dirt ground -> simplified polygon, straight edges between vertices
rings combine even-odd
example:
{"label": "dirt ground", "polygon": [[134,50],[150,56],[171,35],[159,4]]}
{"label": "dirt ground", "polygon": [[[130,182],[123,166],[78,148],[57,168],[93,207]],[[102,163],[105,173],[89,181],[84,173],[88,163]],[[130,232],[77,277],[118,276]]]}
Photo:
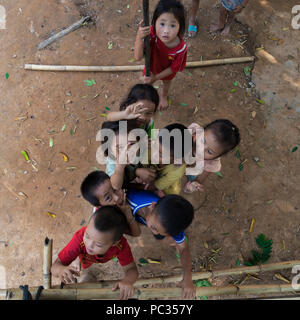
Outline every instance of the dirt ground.
{"label": "dirt ground", "polygon": [[[88,221],[93,208],[80,196],[80,185],[85,176],[95,168],[104,169],[96,160],[97,141],[96,134],[105,118],[100,115],[106,112],[105,106],[115,111],[132,85],[139,82],[140,72],[116,73],[52,72],[24,71],[24,63],[68,65],[127,65],[140,63],[132,62],[137,23],[142,18],[141,1],[56,0],[50,1],[1,0],[0,4],[6,8],[6,30],[0,30],[1,149],[0,158],[1,173],[0,206],[0,265],[5,271],[0,287],[11,288],[24,284],[35,286],[42,284],[42,265],[43,243],[46,236],[53,239],[53,259],[78,229]],[[198,14],[199,32],[196,38],[187,40],[189,61],[256,55],[256,63],[251,63],[187,69],[177,75],[171,90],[172,107],[166,112],[158,112],[155,116],[155,125],[157,129],[175,121],[188,125],[193,121],[203,125],[219,118],[231,119],[241,131],[240,160],[232,152],[222,159],[222,178],[212,174],[206,181],[204,194],[183,195],[195,206],[196,216],[187,233],[193,264],[193,271],[214,270],[235,267],[238,258],[242,263],[250,257],[252,249],[257,249],[255,239],[261,232],[273,240],[273,250],[269,263],[300,259],[299,149],[292,153],[293,148],[300,145],[299,132],[300,128],[299,65],[300,49],[296,46],[300,31],[291,29],[291,9],[298,1],[252,1],[234,24],[230,35],[225,37],[208,33],[210,21],[217,16],[219,1],[202,0]],[[128,238],[137,263],[140,258],[160,258],[161,264],[138,265],[140,277],[180,274],[180,264],[177,260],[174,247],[160,246],[145,227],[140,238]],[[78,20],[85,14],[92,15],[93,22],[75,31],[42,50],[37,50],[37,44]],[[123,274],[118,262],[111,261],[99,268],[99,279],[117,279]],[[269,273],[245,280],[242,284],[284,283]],[[214,286],[243,282],[245,276],[209,279]],[[20,150],[27,150],[32,162],[27,164]],[[90,87],[84,85],[86,79],[94,79],[97,84]],[[288,270],[280,273],[290,281],[293,274]],[[277,58],[276,63],[270,64],[266,52]],[[246,66],[251,66],[252,77],[244,74]],[[68,155],[70,162],[64,162],[60,151]],[[256,219],[253,230],[248,232],[252,219]],[[186,9],[190,8],[191,1],[185,0]],[[151,1],[151,14],[157,1]],[[245,168],[241,172],[238,167],[242,161]],[[53,147],[49,146],[49,138],[53,138]],[[226,297],[214,297],[208,299],[223,299]],[[263,105],[257,99],[265,100]]]}

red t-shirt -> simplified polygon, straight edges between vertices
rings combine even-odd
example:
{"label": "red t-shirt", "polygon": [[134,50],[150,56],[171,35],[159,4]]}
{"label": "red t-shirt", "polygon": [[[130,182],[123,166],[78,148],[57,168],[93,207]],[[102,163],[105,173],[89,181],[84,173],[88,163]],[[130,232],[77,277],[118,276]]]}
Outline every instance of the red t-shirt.
{"label": "red t-shirt", "polygon": [[[164,78],[161,80],[169,80],[173,79],[178,71],[183,71],[186,65],[187,55],[187,46],[179,34],[180,43],[176,47],[172,48],[168,48],[157,36],[154,30],[154,26],[151,26],[150,39],[150,69],[153,74],[157,74],[170,67],[173,72],[170,76]],[[142,74],[145,75],[145,68]]]}
{"label": "red t-shirt", "polygon": [[127,241],[123,235],[121,239],[117,246],[112,246],[104,255],[100,257],[97,255],[90,255],[86,252],[86,248],[84,244],[83,239],[84,234],[87,227],[83,227],[75,233],[71,241],[67,245],[66,247],[59,252],[58,256],[63,265],[69,265],[79,256],[81,263],[82,268],[85,269],[94,263],[104,263],[116,257],[117,257],[119,262],[121,266],[126,266],[134,261],[132,253],[129,245]]}

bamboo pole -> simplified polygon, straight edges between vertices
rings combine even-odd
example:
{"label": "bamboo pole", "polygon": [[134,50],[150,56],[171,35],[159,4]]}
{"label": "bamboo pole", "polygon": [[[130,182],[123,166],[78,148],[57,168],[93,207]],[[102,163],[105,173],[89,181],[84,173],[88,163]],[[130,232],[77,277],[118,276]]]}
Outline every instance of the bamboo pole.
{"label": "bamboo pole", "polygon": [[[260,272],[264,272],[291,268],[295,265],[300,265],[300,260],[295,260],[291,261],[281,262],[268,264],[253,266],[239,267],[228,269],[224,269],[212,271],[200,272],[196,272],[192,274],[192,279],[195,280],[205,279],[218,277],[223,276],[247,274],[251,274]],[[133,286],[137,287],[150,284],[163,284],[180,281],[182,280],[182,275],[174,275],[176,276],[161,277],[142,279],[137,280]],[[76,288],[74,287],[83,288],[105,288],[112,287],[116,281],[100,281],[102,282],[89,283],[66,284],[64,288]],[[53,288],[59,288],[59,286],[53,286]]]}
{"label": "bamboo pole", "polygon": [[[209,287],[196,287],[196,296],[210,296],[233,295],[239,296],[242,295],[259,295],[271,293],[283,293],[300,291],[300,288],[295,288],[290,284],[286,284],[280,285],[277,284],[273,285],[245,285],[239,286],[231,285],[219,287],[215,286]],[[111,288],[92,288],[88,289],[82,288],[72,289],[44,289],[40,296],[40,300],[81,300],[100,299],[98,300],[107,299],[119,299],[120,291],[112,291]],[[181,295],[181,288],[178,287],[174,288],[142,288],[136,289],[133,298],[144,300],[158,298],[175,298],[180,299]],[[6,296],[8,300],[18,300],[22,299],[22,293],[21,289],[8,289],[6,292]],[[29,288],[30,291],[33,296],[36,294],[37,288]]]}
{"label": "bamboo pole", "polygon": [[[85,72],[83,71],[90,72],[113,72],[134,71],[140,71],[144,69],[144,65],[120,66],[85,66],[63,65],[44,65],[28,64],[24,65],[25,70],[46,71],[74,71]],[[255,57],[251,56],[249,57],[245,57],[231,58],[211,60],[201,61],[187,62],[186,67],[191,68],[209,66],[215,65],[230,64],[250,62],[254,61]]]}
{"label": "bamboo pole", "polygon": [[44,246],[43,265],[43,283],[44,289],[50,289],[51,287],[51,276],[52,256],[52,239],[48,239],[48,237],[46,237],[44,241]]}

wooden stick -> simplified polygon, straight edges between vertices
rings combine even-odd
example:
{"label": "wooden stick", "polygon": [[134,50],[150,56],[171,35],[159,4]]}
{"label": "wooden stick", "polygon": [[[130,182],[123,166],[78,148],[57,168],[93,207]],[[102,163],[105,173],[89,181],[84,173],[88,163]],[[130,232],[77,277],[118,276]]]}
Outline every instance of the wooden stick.
{"label": "wooden stick", "polygon": [[[144,47],[145,65],[145,74],[146,76],[150,76],[150,36],[148,36],[144,38]],[[149,26],[149,0],[143,0],[143,14],[144,26]]]}
{"label": "wooden stick", "polygon": [[[27,70],[52,71],[63,71],[96,72],[112,72],[135,71],[140,71],[144,69],[144,65],[120,66],[84,66],[62,65],[43,65],[29,64],[25,64],[24,68]],[[249,57],[233,58],[201,61],[187,62],[186,67],[191,68],[216,65],[227,64],[241,63],[254,61],[255,57],[251,56]]]}
{"label": "wooden stick", "polygon": [[[295,288],[290,284],[284,284],[280,285],[277,284],[273,285],[251,285],[239,286],[231,285],[219,287],[214,286],[210,287],[196,287],[196,296],[210,296],[233,295],[239,296],[242,295],[250,295],[248,294],[258,295],[270,293],[282,293],[300,291],[300,288]],[[119,299],[120,291],[112,291],[111,288],[96,288],[89,289],[81,288],[67,289],[44,289],[40,296],[40,300],[78,300],[101,299]],[[142,288],[136,289],[133,298],[142,300],[146,299],[163,298],[181,298],[181,288],[176,287],[174,288]],[[6,292],[6,296],[8,300],[18,300],[22,299],[22,293],[21,289],[8,289]],[[34,297],[36,294],[37,288],[30,288],[29,290]]]}
{"label": "wooden stick", "polygon": [[51,287],[51,276],[52,256],[52,239],[48,239],[48,237],[46,237],[44,242],[44,246],[43,265],[43,283],[44,289],[50,289]]}
{"label": "wooden stick", "polygon": [[42,42],[37,46],[38,50],[42,49],[64,36],[77,29],[83,25],[83,23],[87,21],[91,17],[87,16],[86,17],[82,17],[81,19],[65,29],[47,39]]}
{"label": "wooden stick", "polygon": [[[292,261],[288,261],[262,265],[256,266],[242,267],[238,267],[230,269],[225,269],[212,271],[202,272],[196,272],[192,274],[192,279],[195,280],[213,278],[221,276],[236,275],[240,275],[246,273],[252,274],[253,273],[264,272],[291,268],[295,265],[300,265],[300,260],[296,260]],[[140,279],[135,282],[134,286],[137,287],[150,284],[162,284],[180,281],[182,280],[182,275],[176,275],[174,276],[164,277],[160,277],[144,279]],[[83,288],[105,288],[112,287],[116,281],[100,281],[102,282],[89,283],[66,284],[65,288],[76,288],[74,287]],[[60,286],[53,286],[53,288],[57,288]]]}

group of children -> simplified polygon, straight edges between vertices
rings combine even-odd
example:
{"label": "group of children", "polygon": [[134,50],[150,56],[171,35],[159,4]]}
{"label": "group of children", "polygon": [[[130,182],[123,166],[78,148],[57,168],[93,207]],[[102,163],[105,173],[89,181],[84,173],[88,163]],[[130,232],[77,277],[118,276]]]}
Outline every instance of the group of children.
{"label": "group of children", "polygon": [[[203,183],[210,173],[221,171],[221,157],[235,148],[240,142],[239,129],[228,119],[218,119],[204,126],[202,145],[196,141],[199,124],[191,123],[188,127],[180,123],[171,123],[160,130],[158,136],[153,136],[154,123],[153,118],[157,110],[164,110],[168,108],[168,92],[171,81],[185,66],[187,54],[187,47],[182,38],[185,28],[184,8],[180,0],[160,0],[154,12],[151,27],[144,27],[142,21],[139,25],[135,45],[135,58],[139,61],[143,56],[143,39],[150,34],[150,47],[151,75],[147,78],[143,73],[143,83],[138,83],[131,88],[125,100],[121,102],[119,111],[110,112],[101,129],[111,129],[115,136],[107,147],[107,139],[101,142],[106,145],[106,172],[97,170],[88,174],[81,184],[81,194],[93,207],[93,213],[87,225],[78,230],[65,248],[60,251],[50,271],[64,283],[70,283],[80,276],[79,281],[86,281],[79,272],[81,267],[84,270],[94,263],[105,263],[116,256],[124,271],[124,276],[112,290],[120,289],[120,299],[128,299],[134,294],[133,286],[138,277],[138,272],[133,255],[124,234],[134,237],[141,236],[141,225],[148,227],[157,240],[176,246],[183,267],[182,298],[191,299],[195,297],[195,287],[192,280],[190,251],[186,240],[185,231],[193,221],[194,211],[192,204],[181,195],[181,185],[189,165],[185,160],[188,156],[198,157],[197,147],[202,146],[201,159],[203,170],[199,175],[189,175],[182,194],[204,191]],[[129,131],[137,128],[145,130],[148,140],[158,139],[157,149],[150,151],[156,154],[159,163],[144,162],[137,153],[137,162],[126,164],[119,162],[120,150],[129,151],[133,142],[128,139]],[[171,138],[167,144],[163,136],[163,132],[170,132],[174,130],[180,131],[182,139],[178,142]],[[161,96],[152,85],[156,80],[162,80],[163,86]],[[170,154],[169,164],[165,164],[162,157],[167,148]],[[125,121],[127,125],[126,133],[120,130],[120,120]],[[192,142],[188,147],[184,138],[189,134]],[[79,256],[80,267],[74,263]],[[178,146],[181,151],[178,156]],[[124,140],[127,144],[121,145]]]}

